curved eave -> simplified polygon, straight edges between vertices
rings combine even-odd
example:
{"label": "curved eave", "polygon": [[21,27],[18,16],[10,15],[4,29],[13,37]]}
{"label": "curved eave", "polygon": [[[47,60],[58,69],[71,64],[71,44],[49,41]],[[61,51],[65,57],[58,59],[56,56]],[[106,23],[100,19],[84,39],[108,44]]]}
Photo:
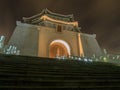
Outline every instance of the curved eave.
{"label": "curved eave", "polygon": [[41,13],[38,14],[27,18],[28,17],[23,17],[23,20],[26,21],[31,21],[31,20],[42,16],[43,15],[49,14],[54,16],[66,18],[70,18],[68,19],[72,18],[74,22],[74,19],[72,14],[70,15],[64,15],[56,13],[54,13],[47,9],[43,9]]}
{"label": "curved eave", "polygon": [[73,14],[67,15],[60,14],[49,11],[51,10],[45,9],[47,13],[53,15],[62,17],[69,18],[73,18]]}
{"label": "curved eave", "polygon": [[74,26],[78,27],[78,22],[76,21],[72,22],[68,22],[60,20],[56,20],[45,15],[43,15],[40,19],[44,20],[48,20],[53,22],[65,24],[70,24]]}

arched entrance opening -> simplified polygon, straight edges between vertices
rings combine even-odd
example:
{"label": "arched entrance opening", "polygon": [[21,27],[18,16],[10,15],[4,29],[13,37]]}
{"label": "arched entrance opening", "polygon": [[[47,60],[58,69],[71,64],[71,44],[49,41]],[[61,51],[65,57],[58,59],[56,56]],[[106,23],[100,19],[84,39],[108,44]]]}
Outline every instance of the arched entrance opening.
{"label": "arched entrance opening", "polygon": [[66,56],[70,55],[70,48],[67,42],[66,42],[62,40],[55,40],[51,42],[49,52],[49,56],[50,58],[54,58],[58,56]]}

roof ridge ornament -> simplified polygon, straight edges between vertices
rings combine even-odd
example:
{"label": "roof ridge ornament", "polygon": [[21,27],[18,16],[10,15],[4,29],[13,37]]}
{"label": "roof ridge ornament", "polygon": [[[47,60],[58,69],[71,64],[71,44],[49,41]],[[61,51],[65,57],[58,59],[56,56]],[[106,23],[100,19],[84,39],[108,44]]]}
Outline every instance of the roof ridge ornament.
{"label": "roof ridge ornament", "polygon": [[73,14],[68,15],[64,15],[56,13],[55,13],[51,11],[46,8],[42,10],[41,13],[38,14],[27,18],[28,17],[24,17],[23,20],[27,19],[31,19],[42,16],[42,15],[46,14],[50,14],[54,16],[66,18],[73,18]]}
{"label": "roof ridge ornament", "polygon": [[44,10],[45,15],[46,14],[47,14],[48,11],[46,7]]}
{"label": "roof ridge ornament", "polygon": [[74,20],[73,14],[69,15],[64,15],[57,13],[55,13],[51,11],[46,8],[42,10],[41,13],[38,14],[30,17],[23,17],[23,22],[26,23],[33,24],[37,24],[38,25],[41,21],[48,20],[59,23],[70,24],[71,24],[76,27],[78,27],[78,22]]}

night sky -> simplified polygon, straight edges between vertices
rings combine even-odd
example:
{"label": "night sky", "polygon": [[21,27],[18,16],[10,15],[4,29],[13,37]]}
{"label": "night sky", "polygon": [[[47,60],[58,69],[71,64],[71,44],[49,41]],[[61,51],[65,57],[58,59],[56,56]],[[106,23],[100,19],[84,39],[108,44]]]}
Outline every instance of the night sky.
{"label": "night sky", "polygon": [[80,25],[82,29],[81,31],[85,33],[94,34],[98,35],[97,36],[98,43],[99,43],[102,49],[105,48],[107,49],[109,53],[120,53],[120,0],[0,0],[0,35],[5,35],[6,37],[6,42],[9,41],[10,38],[13,32],[16,25],[16,20],[21,20],[23,16],[24,17],[27,17],[40,13],[42,9],[47,8],[51,11],[54,12],[67,15],[68,14],[73,14],[75,19],[75,20],[79,22],[79,27]]}

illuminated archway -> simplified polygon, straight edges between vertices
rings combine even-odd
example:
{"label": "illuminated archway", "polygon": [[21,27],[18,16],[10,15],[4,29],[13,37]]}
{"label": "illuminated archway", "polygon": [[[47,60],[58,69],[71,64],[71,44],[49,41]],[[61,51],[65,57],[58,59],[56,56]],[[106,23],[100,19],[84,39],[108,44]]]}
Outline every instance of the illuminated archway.
{"label": "illuminated archway", "polygon": [[57,56],[66,56],[70,55],[70,48],[67,42],[66,42],[62,40],[55,40],[50,43],[49,56],[51,58],[55,58]]}

